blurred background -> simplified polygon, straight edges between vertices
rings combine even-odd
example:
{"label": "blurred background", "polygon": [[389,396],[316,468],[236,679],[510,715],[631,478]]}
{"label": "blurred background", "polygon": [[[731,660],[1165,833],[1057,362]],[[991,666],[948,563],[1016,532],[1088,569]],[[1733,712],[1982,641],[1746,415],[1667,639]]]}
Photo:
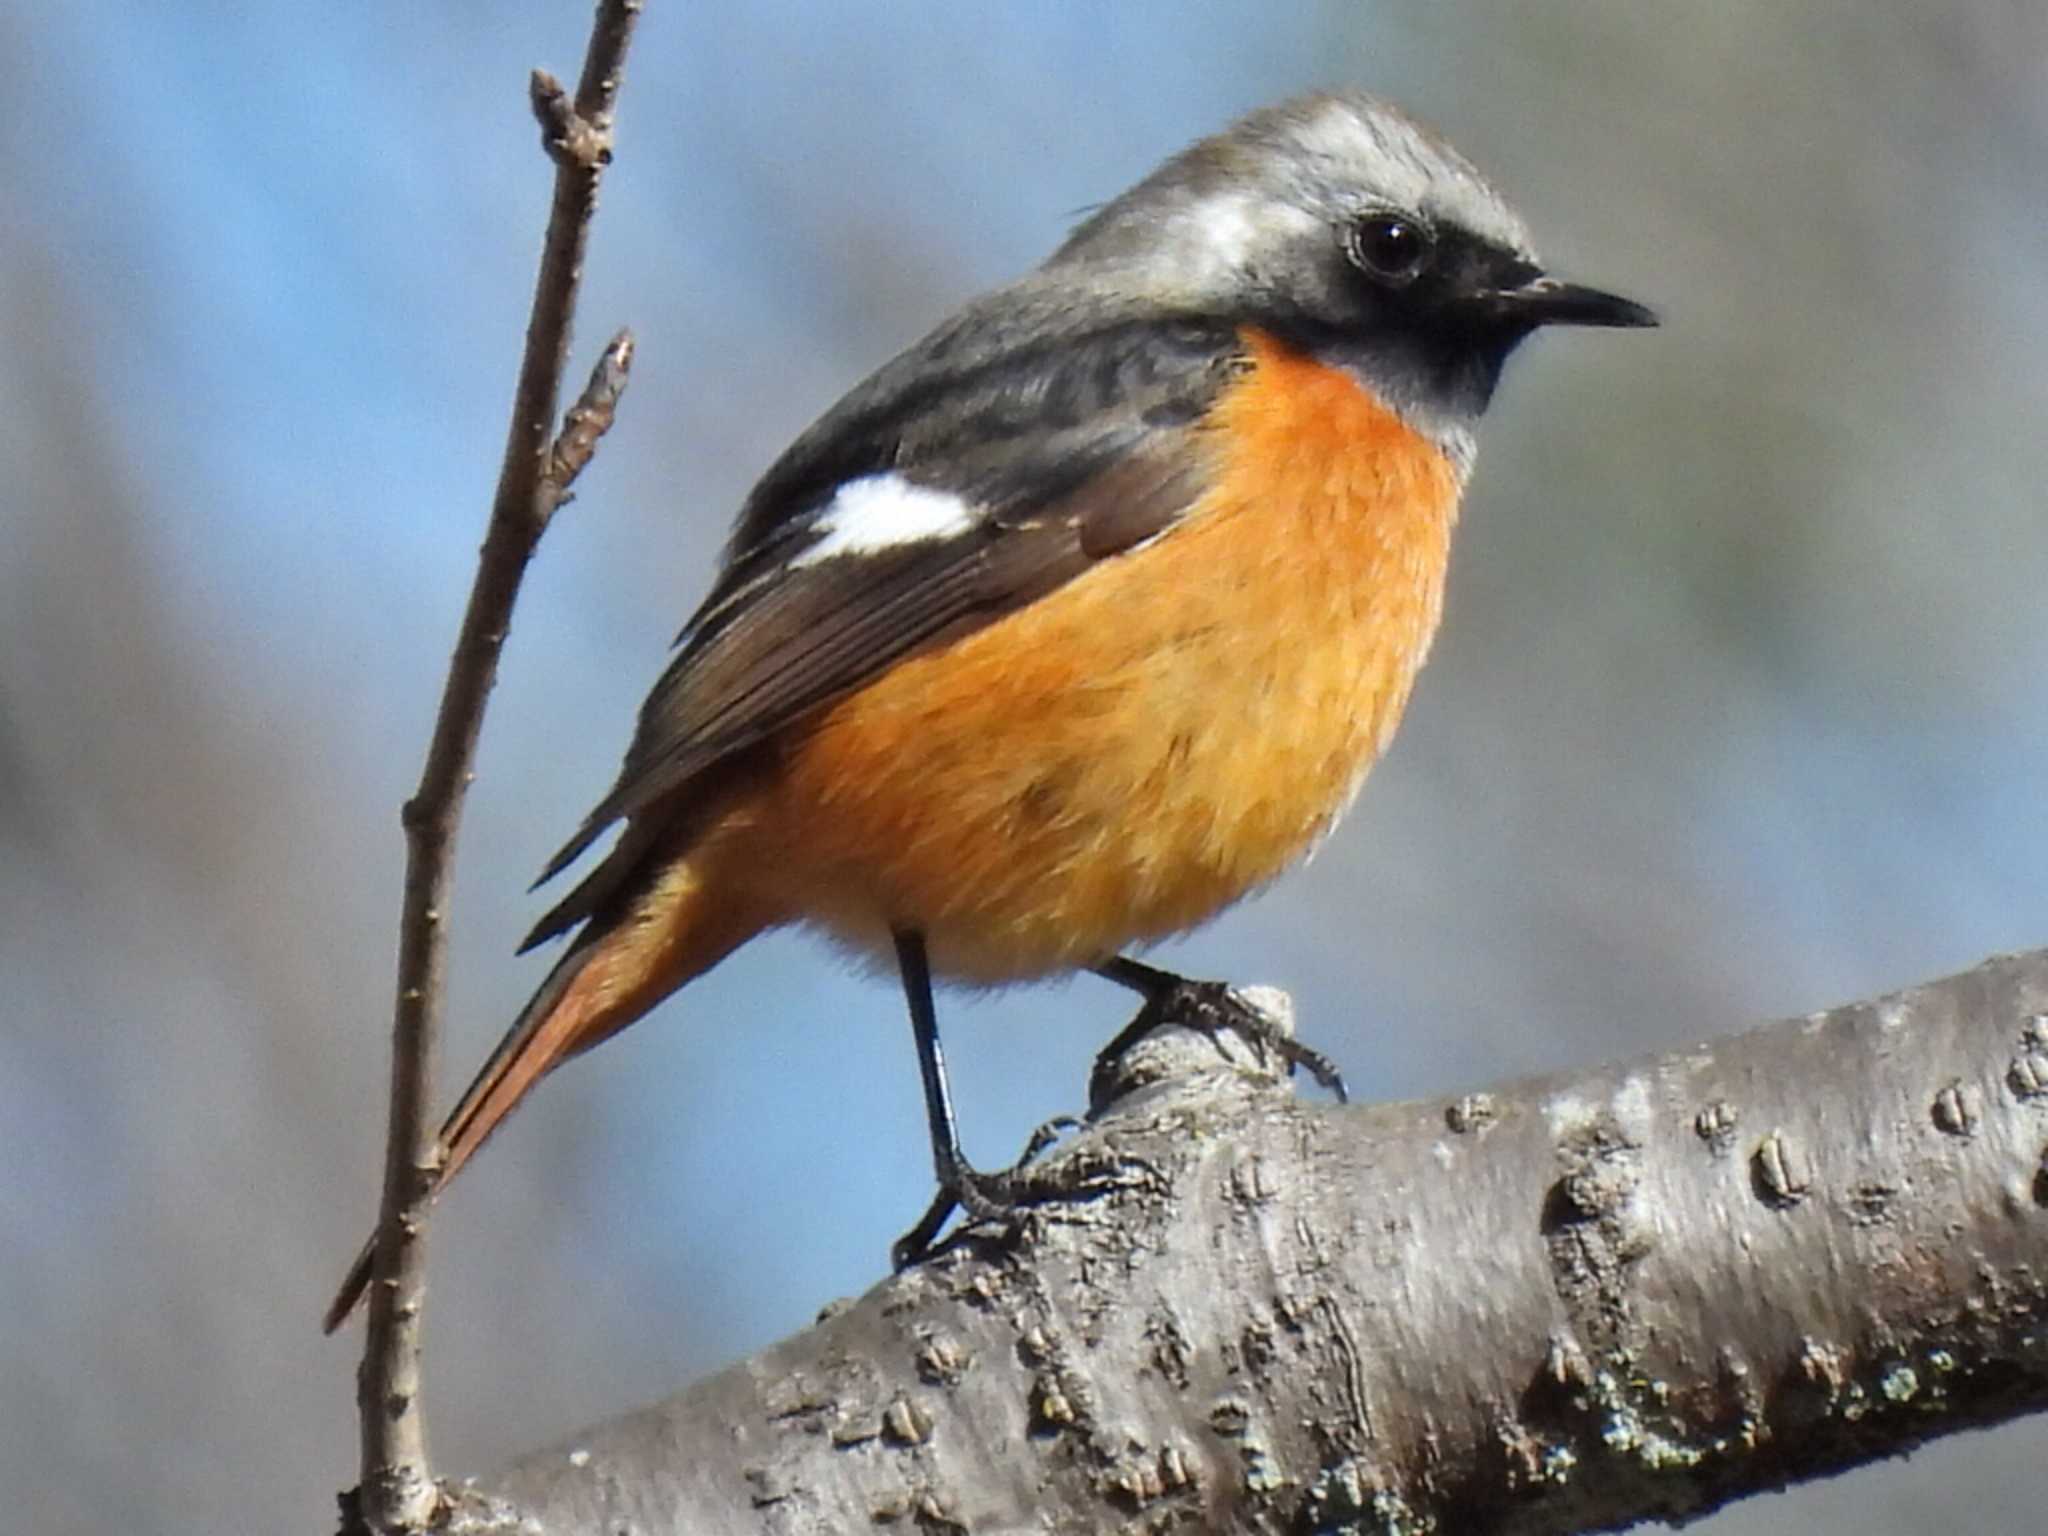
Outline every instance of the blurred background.
{"label": "blurred background", "polygon": [[[1036,262],[1082,210],[1245,108],[1322,83],[1379,89],[1441,127],[1508,191],[1557,269],[1656,304],[1659,333],[1545,335],[1515,360],[1484,436],[1438,648],[1394,752],[1315,867],[1163,955],[1191,973],[1280,982],[1362,1095],[1407,1098],[1689,1041],[1963,968],[1992,950],[2048,943],[2048,431],[2048,11],[2033,0],[1357,4],[653,4],[633,54],[572,371],[627,322],[642,346],[620,424],[545,544],[513,633],[463,833],[445,1090],[464,1081],[548,962],[510,952],[543,903],[525,884],[612,776],[632,719],[750,481],[809,418],[959,300]],[[316,1317],[372,1216],[382,1134],[402,800],[414,782],[497,466],[550,181],[524,101],[530,65],[574,77],[588,17],[583,5],[0,5],[0,913],[0,1490],[22,1532],[323,1530],[354,1471],[354,1333],[323,1341]],[[930,1188],[915,1072],[898,994],[800,935],[756,944],[633,1033],[550,1082],[445,1205],[432,1245],[431,1424],[444,1469],[471,1472],[747,1354],[871,1283]],[[1833,1484],[1732,1509],[1703,1530],[1884,1533],[2039,1529],[2039,1425],[1957,1440]],[[971,1154],[999,1163],[1042,1118],[1080,1102],[1091,1051],[1128,1015],[1123,994],[1090,981],[943,1003]]]}

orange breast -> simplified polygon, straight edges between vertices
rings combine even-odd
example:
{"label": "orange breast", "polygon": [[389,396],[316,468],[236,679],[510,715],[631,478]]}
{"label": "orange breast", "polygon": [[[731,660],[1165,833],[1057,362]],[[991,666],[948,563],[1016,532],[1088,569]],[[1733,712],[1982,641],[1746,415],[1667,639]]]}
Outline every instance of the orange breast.
{"label": "orange breast", "polygon": [[1395,728],[1437,623],[1459,478],[1446,456],[1343,374],[1249,332],[1252,364],[1208,420],[1218,474],[1197,510],[1167,535],[1129,555],[1110,559],[1042,600],[947,647],[909,659],[834,707],[788,749],[755,824],[778,891],[808,919],[863,947],[885,946],[891,924],[922,929],[941,972],[992,983],[1080,965],[1198,923],[1299,860],[1334,823]]}

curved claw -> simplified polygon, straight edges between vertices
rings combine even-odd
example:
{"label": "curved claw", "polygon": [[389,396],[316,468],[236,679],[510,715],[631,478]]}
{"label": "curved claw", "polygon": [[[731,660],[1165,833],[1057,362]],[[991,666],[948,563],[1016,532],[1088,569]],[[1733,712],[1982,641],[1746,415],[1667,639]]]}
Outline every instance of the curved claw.
{"label": "curved claw", "polygon": [[1013,1220],[1019,1208],[1018,1181],[1024,1169],[1058,1141],[1062,1135],[1080,1129],[1082,1122],[1072,1115],[1058,1115],[1037,1126],[1014,1165],[995,1173],[982,1173],[962,1162],[955,1163],[920,1220],[891,1246],[892,1267],[899,1273],[929,1255],[948,1219],[956,1209],[964,1209],[973,1221]]}
{"label": "curved claw", "polygon": [[956,1209],[964,1210],[972,1221],[1007,1221],[1017,1210],[1012,1170],[991,1174],[983,1174],[961,1161],[952,1166],[920,1220],[891,1246],[891,1263],[898,1273],[928,1257],[946,1223]]}
{"label": "curved claw", "polygon": [[1062,1135],[1079,1130],[1083,1123],[1076,1117],[1064,1114],[1053,1117],[1040,1125],[1032,1134],[1024,1150],[1008,1172],[1013,1177],[1057,1142]]}
{"label": "curved claw", "polygon": [[1122,1057],[1155,1028],[1168,1023],[1205,1032],[1221,1047],[1220,1035],[1230,1032],[1254,1046],[1263,1055],[1271,1050],[1292,1070],[1300,1067],[1341,1102],[1349,1102],[1348,1090],[1339,1069],[1327,1055],[1297,1040],[1288,1028],[1227,983],[1189,979],[1121,956],[1096,968],[1098,975],[1139,992],[1146,999],[1143,1009],[1098,1055],[1090,1082],[1091,1103],[1099,1103]]}

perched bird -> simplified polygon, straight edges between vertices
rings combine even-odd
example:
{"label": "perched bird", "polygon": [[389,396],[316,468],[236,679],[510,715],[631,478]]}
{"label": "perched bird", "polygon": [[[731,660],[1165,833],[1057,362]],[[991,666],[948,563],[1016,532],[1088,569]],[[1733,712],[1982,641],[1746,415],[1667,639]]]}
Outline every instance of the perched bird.
{"label": "perched bird", "polygon": [[[1545,275],[1522,223],[1459,153],[1389,105],[1362,94],[1331,92],[1268,107],[1189,148],[1082,222],[1041,268],[972,302],[850,392],[777,460],[744,502],[715,581],[642,709],[619,779],[543,874],[554,877],[619,822],[616,846],[533,930],[528,946],[571,933],[568,947],[445,1123],[438,1189],[549,1070],[621,1030],[757,934],[797,923],[899,964],[918,1045],[941,1199],[898,1256],[913,1259],[956,1201],[977,1216],[1005,1209],[1007,1179],[970,1169],[959,1148],[938,1044],[931,976],[997,985],[1086,968],[1151,995],[1200,988],[1122,953],[1200,923],[1300,861],[1332,830],[1396,728],[1439,619],[1450,538],[1481,417],[1510,351],[1539,326],[1651,326],[1641,305]],[[337,1327],[368,1282],[374,1237],[326,1317]]]}

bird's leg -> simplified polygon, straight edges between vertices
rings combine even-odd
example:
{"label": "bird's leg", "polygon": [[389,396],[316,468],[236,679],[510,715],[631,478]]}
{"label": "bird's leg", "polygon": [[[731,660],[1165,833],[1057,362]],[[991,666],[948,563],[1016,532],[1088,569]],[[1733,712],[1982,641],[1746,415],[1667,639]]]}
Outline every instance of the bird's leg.
{"label": "bird's leg", "polygon": [[930,1206],[914,1227],[892,1246],[892,1260],[898,1271],[922,1259],[956,1206],[980,1221],[1010,1216],[1015,1204],[1012,1173],[982,1174],[968,1164],[961,1149],[938,1029],[924,936],[913,930],[898,930],[893,935],[918,1055],[938,1190]]}
{"label": "bird's leg", "polygon": [[1099,1052],[1091,1079],[1091,1102],[1100,1098],[1097,1091],[1124,1054],[1156,1027],[1169,1023],[1203,1031],[1213,1038],[1228,1030],[1263,1051],[1272,1050],[1292,1069],[1301,1067],[1341,1102],[1349,1101],[1343,1077],[1330,1058],[1286,1033],[1273,1018],[1256,1008],[1227,983],[1189,979],[1120,955],[1092,968],[1097,975],[1142,994],[1146,1003],[1135,1018]]}

